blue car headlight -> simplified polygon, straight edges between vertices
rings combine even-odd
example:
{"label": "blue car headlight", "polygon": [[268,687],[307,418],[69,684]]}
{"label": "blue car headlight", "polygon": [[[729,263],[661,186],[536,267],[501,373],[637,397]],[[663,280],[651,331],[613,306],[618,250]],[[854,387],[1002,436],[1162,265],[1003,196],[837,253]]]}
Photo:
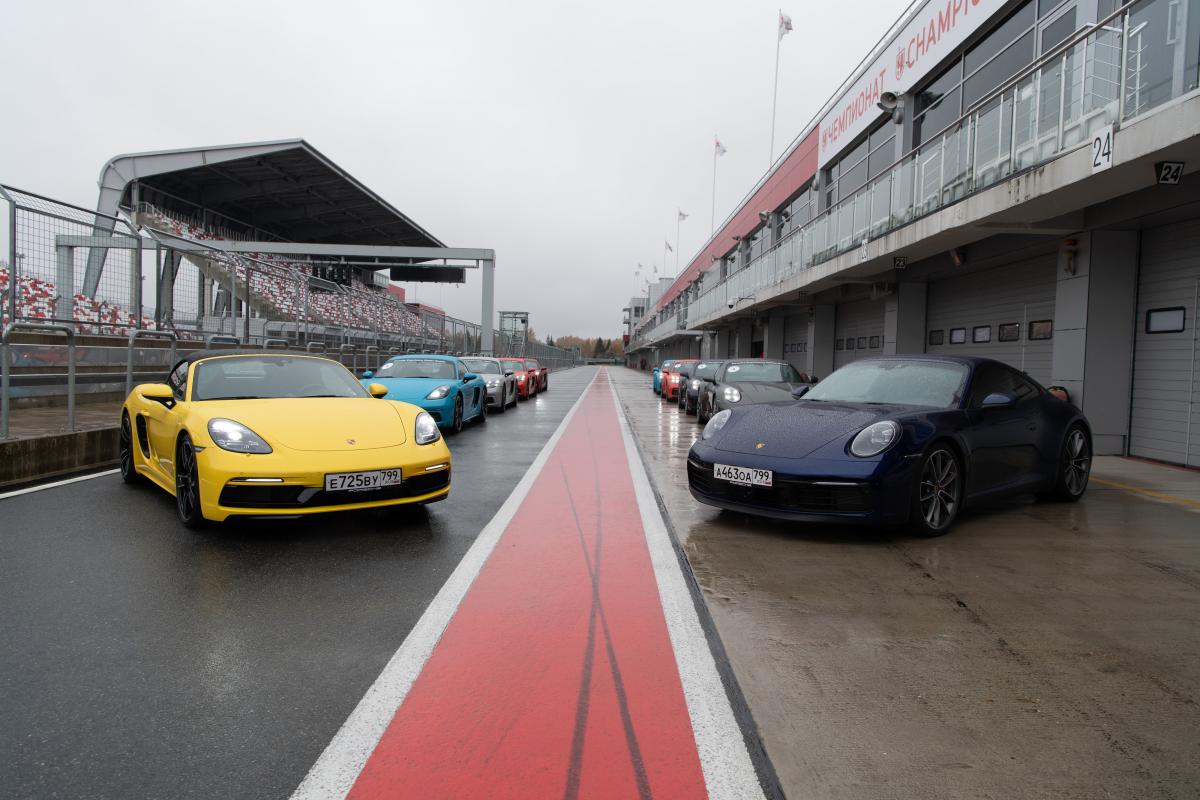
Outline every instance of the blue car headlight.
{"label": "blue car headlight", "polygon": [[425,399],[432,400],[437,400],[444,399],[449,393],[451,389],[451,385],[443,385],[434,389],[427,395]]}
{"label": "blue car headlight", "polygon": [[871,424],[859,432],[852,441],[849,448],[852,455],[860,457],[871,457],[882,453],[898,440],[900,431],[899,425],[891,419]]}
{"label": "blue car headlight", "polygon": [[222,449],[237,453],[260,454],[268,454],[273,452],[271,447],[259,436],[247,427],[233,420],[222,418],[214,418],[208,422],[208,431],[215,444]]}
{"label": "blue car headlight", "polygon": [[440,438],[440,432],[432,417],[427,413],[422,411],[416,416],[414,424],[414,437],[418,445],[424,445],[432,443],[436,441]]}
{"label": "blue car headlight", "polygon": [[732,414],[731,410],[725,409],[713,415],[705,427],[702,433],[702,439],[708,439],[723,428]]}

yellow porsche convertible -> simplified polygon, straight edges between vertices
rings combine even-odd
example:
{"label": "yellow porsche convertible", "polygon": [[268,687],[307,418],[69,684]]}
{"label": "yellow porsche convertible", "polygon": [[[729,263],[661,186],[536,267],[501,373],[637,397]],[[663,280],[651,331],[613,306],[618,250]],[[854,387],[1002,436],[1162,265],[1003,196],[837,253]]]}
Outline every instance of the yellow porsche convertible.
{"label": "yellow porsche convertible", "polygon": [[183,358],[172,369],[165,383],[136,385],[123,405],[120,432],[120,471],[127,484],[146,478],[175,496],[179,520],[190,528],[236,516],[275,517],[440,501],[450,490],[451,456],[432,417],[415,405],[381,399],[387,388],[374,383],[366,390],[340,362],[319,356],[258,352],[200,351]]}

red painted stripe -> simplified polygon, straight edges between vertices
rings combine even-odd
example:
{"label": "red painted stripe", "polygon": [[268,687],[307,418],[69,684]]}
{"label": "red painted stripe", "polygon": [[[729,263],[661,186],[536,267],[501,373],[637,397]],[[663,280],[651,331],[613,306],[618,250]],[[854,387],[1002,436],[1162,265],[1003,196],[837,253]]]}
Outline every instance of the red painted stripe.
{"label": "red painted stripe", "polygon": [[353,786],[350,797],[529,798],[703,797],[706,788],[650,560],[608,380],[602,374],[573,418]]}

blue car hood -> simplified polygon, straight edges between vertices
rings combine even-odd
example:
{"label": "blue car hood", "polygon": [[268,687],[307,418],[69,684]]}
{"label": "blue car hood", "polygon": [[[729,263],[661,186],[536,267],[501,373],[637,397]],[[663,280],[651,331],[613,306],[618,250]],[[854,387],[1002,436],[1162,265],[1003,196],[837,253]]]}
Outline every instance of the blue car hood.
{"label": "blue car hood", "polygon": [[847,439],[872,422],[911,410],[902,406],[874,406],[801,400],[784,403],[764,403],[735,410],[730,420],[715,439],[713,446],[720,451],[781,457],[802,458],[833,442]]}
{"label": "blue car hood", "polygon": [[445,385],[452,386],[457,382],[453,379],[441,378],[396,378],[375,377],[368,379],[362,379],[361,383],[366,387],[373,383],[378,383],[387,387],[388,391],[387,399],[415,403],[423,399],[437,387]]}

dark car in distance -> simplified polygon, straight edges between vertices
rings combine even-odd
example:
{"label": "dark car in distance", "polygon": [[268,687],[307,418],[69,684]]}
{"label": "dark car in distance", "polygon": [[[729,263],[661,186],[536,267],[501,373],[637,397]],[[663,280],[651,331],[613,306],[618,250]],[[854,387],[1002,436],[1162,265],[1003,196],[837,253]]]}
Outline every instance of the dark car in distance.
{"label": "dark car in distance", "polygon": [[934,536],[947,532],[965,506],[982,499],[1025,491],[1066,502],[1078,500],[1086,489],[1090,473],[1092,446],[1090,425],[1080,409],[1050,393],[1027,375],[1003,363],[975,357],[896,356],[865,359],[842,367],[811,389],[797,388],[799,399],[723,410],[714,415],[688,454],[689,490],[698,501],[725,509],[802,521],[907,524],[918,535]]}
{"label": "dark car in distance", "polygon": [[702,360],[695,363],[685,366],[681,373],[684,383],[679,396],[679,407],[688,414],[697,415],[698,403],[701,386],[706,379],[714,376],[718,368],[722,365],[723,361],[711,359],[707,360]]}
{"label": "dark car in distance", "polygon": [[722,410],[758,403],[792,399],[792,391],[808,383],[788,361],[754,358],[741,359],[730,359],[722,362],[713,375],[703,378],[697,389],[698,422],[705,423],[715,414]]}

